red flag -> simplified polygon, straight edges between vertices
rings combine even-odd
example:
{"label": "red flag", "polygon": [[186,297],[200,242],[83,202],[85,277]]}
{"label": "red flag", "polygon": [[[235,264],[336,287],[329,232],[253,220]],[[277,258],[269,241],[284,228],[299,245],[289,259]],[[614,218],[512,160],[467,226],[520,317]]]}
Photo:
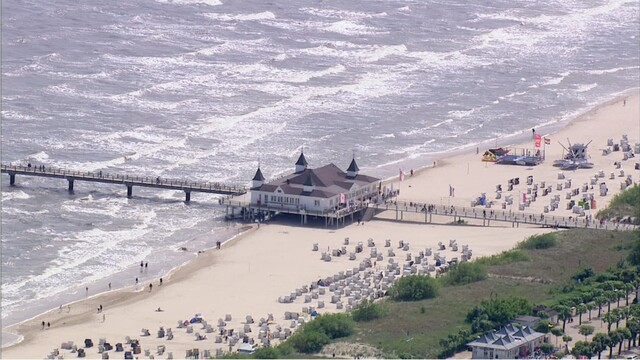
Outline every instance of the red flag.
{"label": "red flag", "polygon": [[404,174],[402,170],[400,168],[399,173],[399,181],[403,181],[404,179]]}
{"label": "red flag", "polygon": [[535,147],[540,147],[541,143],[541,136],[540,134],[536,134],[535,137]]}

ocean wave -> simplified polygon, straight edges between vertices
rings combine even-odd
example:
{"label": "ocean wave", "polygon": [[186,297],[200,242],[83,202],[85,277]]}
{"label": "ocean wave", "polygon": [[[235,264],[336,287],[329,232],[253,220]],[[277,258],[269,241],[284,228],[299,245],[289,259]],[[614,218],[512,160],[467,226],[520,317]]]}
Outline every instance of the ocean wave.
{"label": "ocean wave", "polygon": [[[29,199],[31,196],[21,190],[13,190],[9,191],[5,190],[1,192],[2,196],[2,202],[9,201],[17,199],[23,200],[25,199]],[[3,207],[3,212],[6,208]]]}
{"label": "ocean wave", "polygon": [[376,135],[372,135],[371,138],[374,139],[380,139],[391,138],[395,138],[395,135],[392,133],[385,133],[387,134]]}
{"label": "ocean wave", "polygon": [[164,3],[176,4],[185,5],[190,5],[194,4],[198,5],[203,4],[203,5],[216,6],[222,5],[222,2],[219,0],[156,0],[157,2]]}
{"label": "ocean wave", "polygon": [[589,84],[578,84],[576,87],[576,92],[578,92],[580,93],[589,91],[597,87],[599,85],[596,83],[593,83]]}
{"label": "ocean wave", "polygon": [[260,13],[234,14],[218,13],[208,13],[204,14],[205,16],[215,20],[226,21],[248,21],[267,20],[271,20],[276,19],[275,14],[269,11],[265,11]]}
{"label": "ocean wave", "polygon": [[384,34],[389,33],[385,31],[381,31],[370,26],[364,25],[353,21],[345,20],[334,22],[324,27],[324,30],[350,36],[357,35],[373,35]]}

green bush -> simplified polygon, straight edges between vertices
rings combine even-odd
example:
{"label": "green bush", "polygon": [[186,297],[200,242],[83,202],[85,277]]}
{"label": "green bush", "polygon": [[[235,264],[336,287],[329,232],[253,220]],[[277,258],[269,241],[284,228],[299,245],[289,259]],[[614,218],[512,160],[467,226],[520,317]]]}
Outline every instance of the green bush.
{"label": "green bush", "polygon": [[324,333],[319,331],[310,331],[306,330],[297,333],[290,337],[289,341],[296,350],[301,353],[306,353],[306,354],[319,352],[324,345],[328,344],[330,340],[328,336]]}
{"label": "green bush", "polygon": [[489,257],[482,257],[474,261],[479,264],[487,266],[504,265],[516,262],[527,262],[531,260],[531,257],[523,252],[518,250],[508,250],[503,252],[499,254],[493,255]]}
{"label": "green bush", "polygon": [[416,301],[436,297],[438,292],[438,284],[436,279],[428,275],[412,275],[401,277],[391,289],[391,296],[394,300],[403,301]]}
{"label": "green bush", "polygon": [[352,312],[352,319],[358,322],[365,321],[363,322],[369,321],[383,317],[386,313],[386,308],[382,304],[371,301],[365,300],[358,306],[358,308]]}
{"label": "green bush", "polygon": [[636,183],[635,185],[616,195],[606,209],[599,211],[596,217],[609,219],[614,218],[632,216],[635,224],[640,224],[640,187]]}
{"label": "green bush", "polygon": [[260,347],[253,353],[253,357],[257,359],[277,359],[281,357],[281,356],[277,349],[272,347]]}
{"label": "green bush", "polygon": [[355,325],[350,315],[346,314],[325,314],[318,317],[304,326],[304,332],[319,332],[325,334],[329,339],[334,339],[351,335],[354,331]]}
{"label": "green bush", "polygon": [[512,297],[508,298],[501,298],[481,301],[481,303],[475,307],[467,314],[466,321],[469,323],[474,324],[478,319],[483,320],[483,319],[493,323],[493,327],[497,327],[505,325],[518,315],[529,315],[532,310],[532,305],[526,298],[516,297]]}
{"label": "green bush", "polygon": [[462,262],[451,266],[446,275],[440,278],[442,283],[448,285],[464,285],[487,279],[487,271],[486,266],[476,262]]}
{"label": "green bush", "polygon": [[545,354],[551,354],[553,351],[553,345],[548,343],[544,343],[540,344],[540,350]]}
{"label": "green bush", "polygon": [[547,249],[553,247],[557,244],[556,237],[555,233],[546,233],[548,234],[536,235],[530,236],[529,238],[519,243],[517,247],[521,249],[528,249],[532,250]]}

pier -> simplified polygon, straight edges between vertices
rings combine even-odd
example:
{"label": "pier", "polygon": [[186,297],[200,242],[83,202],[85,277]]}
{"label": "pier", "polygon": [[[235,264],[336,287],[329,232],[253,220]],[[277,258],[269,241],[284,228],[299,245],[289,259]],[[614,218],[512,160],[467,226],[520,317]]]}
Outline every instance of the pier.
{"label": "pier", "polygon": [[173,179],[166,179],[158,177],[133,176],[129,175],[103,173],[102,171],[94,172],[85,172],[73,170],[60,169],[44,165],[27,166],[21,165],[2,164],[0,167],[0,172],[9,174],[10,186],[14,186],[16,182],[16,176],[34,176],[50,178],[63,179],[68,182],[68,191],[73,194],[74,188],[74,182],[79,181],[95,182],[102,183],[124,185],[127,189],[127,197],[132,198],[134,186],[184,191],[185,195],[185,202],[190,202],[192,192],[196,192],[209,193],[232,196],[237,196],[247,193],[247,188],[240,186],[206,182],[195,182]]}
{"label": "pier", "polygon": [[[454,206],[421,204],[412,202],[400,204],[396,202],[383,204],[368,204],[369,209],[375,209],[376,214],[387,211],[392,213],[391,217],[384,218],[380,220],[401,221],[423,223],[434,223],[433,218],[448,219],[449,223],[465,225],[465,221],[473,221],[474,225],[489,226],[493,223],[503,226],[519,227],[522,223],[524,225],[557,228],[583,228],[613,230],[636,230],[637,225],[615,222],[609,222],[601,223],[596,220],[589,221],[583,217],[575,216],[559,216],[547,214],[536,214],[516,211]],[[436,223],[444,223],[440,221]]]}

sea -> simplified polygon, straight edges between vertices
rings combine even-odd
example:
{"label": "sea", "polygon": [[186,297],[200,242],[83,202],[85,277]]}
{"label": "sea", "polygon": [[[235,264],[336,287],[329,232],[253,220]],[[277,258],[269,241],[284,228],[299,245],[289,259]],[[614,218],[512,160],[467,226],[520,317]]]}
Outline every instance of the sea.
{"label": "sea", "polygon": [[[77,170],[247,185],[259,165],[268,180],[290,172],[302,149],[312,168],[331,162],[346,169],[353,156],[364,173],[386,178],[431,164],[433,160],[452,152],[531,137],[531,129],[552,129],[594,106],[637,88],[640,83],[640,4],[639,0],[482,0],[474,1],[452,0],[265,0],[145,0],[131,1],[13,0],[2,2],[2,155],[2,163],[42,165]],[[18,176],[12,188],[7,175],[2,175],[1,246],[1,315],[4,328],[51,309],[109,290],[134,286],[134,279],[155,280],[215,244],[238,234],[240,226],[223,221],[224,211],[215,195],[193,193],[191,204],[184,204],[184,192],[134,188],[133,198],[127,199],[125,186],[76,182],[74,194],[69,194],[65,180]],[[13,335],[3,334],[3,344],[17,340]],[[140,261],[149,263],[147,270],[140,272]]]}

